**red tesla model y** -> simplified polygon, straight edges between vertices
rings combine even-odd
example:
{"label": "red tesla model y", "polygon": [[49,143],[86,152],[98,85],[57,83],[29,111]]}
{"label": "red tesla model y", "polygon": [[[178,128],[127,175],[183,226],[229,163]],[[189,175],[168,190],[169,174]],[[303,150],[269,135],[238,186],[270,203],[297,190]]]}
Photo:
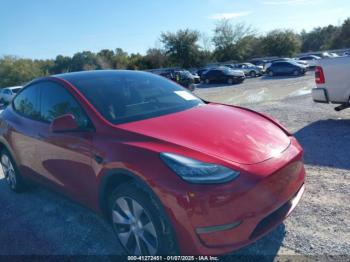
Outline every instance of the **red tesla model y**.
{"label": "red tesla model y", "polygon": [[303,150],[294,137],[277,122],[269,117],[245,108],[205,102],[176,84],[162,77],[148,73],[132,71],[87,71],[52,76],[34,80],[24,87],[1,115],[0,124],[1,162],[5,177],[11,189],[17,192],[24,190],[29,181],[35,181],[69,197],[103,215],[109,220],[118,239],[128,254],[223,254],[244,246],[260,238],[284,220],[298,203],[304,190],[305,173],[302,160]]}

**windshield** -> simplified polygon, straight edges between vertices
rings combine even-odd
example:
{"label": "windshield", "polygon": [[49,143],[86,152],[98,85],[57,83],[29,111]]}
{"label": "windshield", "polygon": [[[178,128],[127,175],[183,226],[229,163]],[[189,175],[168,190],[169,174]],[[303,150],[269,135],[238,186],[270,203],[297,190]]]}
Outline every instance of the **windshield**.
{"label": "windshield", "polygon": [[77,87],[99,112],[105,119],[114,124],[123,123],[151,118],[180,111],[185,110],[203,104],[202,101],[180,86],[162,77],[148,73],[121,71],[107,74],[93,74],[87,77],[69,79],[70,82]]}

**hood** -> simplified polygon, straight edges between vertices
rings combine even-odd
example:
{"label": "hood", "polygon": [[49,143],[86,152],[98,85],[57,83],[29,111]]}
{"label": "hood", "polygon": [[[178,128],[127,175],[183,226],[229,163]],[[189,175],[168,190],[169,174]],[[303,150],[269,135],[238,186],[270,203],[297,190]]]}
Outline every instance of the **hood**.
{"label": "hood", "polygon": [[277,155],[285,150],[290,145],[290,139],[282,130],[273,123],[265,118],[255,113],[246,110],[218,104],[206,104],[197,107],[176,113],[140,121],[119,125],[121,128],[142,134],[182,146],[186,148],[190,148],[206,154],[242,164],[253,164],[262,162]]}

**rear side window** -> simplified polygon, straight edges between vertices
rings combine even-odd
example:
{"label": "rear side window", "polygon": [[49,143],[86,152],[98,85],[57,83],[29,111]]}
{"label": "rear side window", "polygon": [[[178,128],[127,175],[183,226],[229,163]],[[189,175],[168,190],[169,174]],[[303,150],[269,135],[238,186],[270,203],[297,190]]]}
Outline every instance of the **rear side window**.
{"label": "rear side window", "polygon": [[39,87],[36,85],[31,85],[25,89],[14,99],[13,104],[14,109],[20,114],[26,117],[37,120],[40,118],[39,102],[38,97],[39,99]]}
{"label": "rear side window", "polygon": [[47,122],[51,122],[56,118],[68,113],[73,114],[77,122],[79,127],[83,128],[89,126],[89,121],[86,115],[83,110],[71,94],[62,86],[53,82],[46,82],[41,84],[41,120]]}

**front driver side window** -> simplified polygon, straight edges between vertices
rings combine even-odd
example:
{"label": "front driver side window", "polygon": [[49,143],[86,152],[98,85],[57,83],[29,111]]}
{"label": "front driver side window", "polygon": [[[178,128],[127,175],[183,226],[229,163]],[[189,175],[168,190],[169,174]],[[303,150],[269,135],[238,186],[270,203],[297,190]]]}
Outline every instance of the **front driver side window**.
{"label": "front driver side window", "polygon": [[80,106],[71,94],[62,86],[56,83],[52,82],[45,82],[41,84],[41,119],[46,122],[51,122],[56,118],[65,114],[70,114],[74,115],[79,127],[84,128],[89,127],[89,121],[86,115]]}

